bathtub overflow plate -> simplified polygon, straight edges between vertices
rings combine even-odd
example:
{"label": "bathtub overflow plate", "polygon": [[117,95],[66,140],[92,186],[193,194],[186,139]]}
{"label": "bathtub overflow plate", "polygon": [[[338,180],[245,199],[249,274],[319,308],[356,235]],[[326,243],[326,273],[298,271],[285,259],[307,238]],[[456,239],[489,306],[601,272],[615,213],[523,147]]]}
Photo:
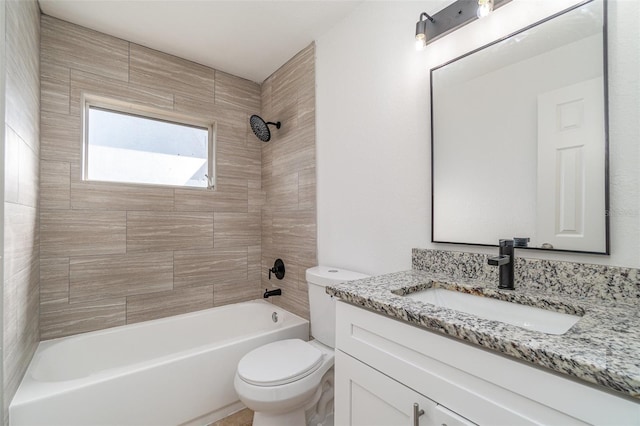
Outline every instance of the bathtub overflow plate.
{"label": "bathtub overflow plate", "polygon": [[277,312],[273,312],[272,315],[272,319],[274,323],[277,323],[278,321],[278,316]]}

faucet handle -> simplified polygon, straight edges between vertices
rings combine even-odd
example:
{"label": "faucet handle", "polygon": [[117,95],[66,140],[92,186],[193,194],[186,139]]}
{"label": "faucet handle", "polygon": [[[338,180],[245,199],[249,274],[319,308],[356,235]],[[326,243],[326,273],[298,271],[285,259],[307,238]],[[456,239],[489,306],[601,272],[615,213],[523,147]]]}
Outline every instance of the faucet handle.
{"label": "faucet handle", "polygon": [[498,266],[507,265],[511,261],[511,257],[507,255],[501,255],[497,256],[488,258],[488,264],[492,266]]}

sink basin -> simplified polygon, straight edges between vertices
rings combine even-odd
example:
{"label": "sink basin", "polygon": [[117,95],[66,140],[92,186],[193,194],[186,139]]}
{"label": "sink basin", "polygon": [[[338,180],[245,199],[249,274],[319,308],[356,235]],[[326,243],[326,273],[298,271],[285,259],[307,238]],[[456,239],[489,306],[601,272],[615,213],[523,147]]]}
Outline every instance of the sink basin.
{"label": "sink basin", "polygon": [[442,307],[474,315],[481,318],[503,322],[530,330],[556,335],[561,335],[567,332],[581,317],[576,315],[571,315],[485,297],[447,290],[442,288],[431,288],[426,290],[409,294],[405,297]]}

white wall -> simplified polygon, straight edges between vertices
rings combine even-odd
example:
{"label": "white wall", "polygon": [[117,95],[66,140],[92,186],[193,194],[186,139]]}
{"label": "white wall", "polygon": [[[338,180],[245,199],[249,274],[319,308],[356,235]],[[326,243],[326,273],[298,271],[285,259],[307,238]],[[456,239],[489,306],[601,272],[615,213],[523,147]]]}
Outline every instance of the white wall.
{"label": "white wall", "polygon": [[[365,2],[344,20],[317,40],[316,76],[317,97],[318,262],[375,274],[411,269],[411,247],[436,248],[492,253],[495,249],[472,246],[452,246],[430,243],[430,210],[429,69],[572,4],[575,0],[550,1],[515,0],[484,19],[477,21],[430,45],[422,52],[415,52],[413,44],[415,24],[421,11],[436,12],[445,2],[407,2],[403,1]],[[639,53],[640,2],[633,0],[614,0],[609,3],[609,41],[611,224],[611,256],[603,256],[532,251],[518,251],[520,256],[640,267],[639,167],[640,115]]]}

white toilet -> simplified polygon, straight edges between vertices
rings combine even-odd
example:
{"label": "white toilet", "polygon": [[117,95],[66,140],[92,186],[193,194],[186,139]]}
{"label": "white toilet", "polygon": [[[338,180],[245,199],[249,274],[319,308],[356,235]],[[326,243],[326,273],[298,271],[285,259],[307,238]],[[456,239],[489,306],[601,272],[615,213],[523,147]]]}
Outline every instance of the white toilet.
{"label": "white toilet", "polygon": [[240,360],[235,376],[234,385],[240,399],[246,406],[254,411],[253,426],[299,426],[308,424],[328,426],[333,424],[333,376],[335,333],[335,300],[325,292],[325,286],[368,277],[367,275],[330,267],[318,266],[306,270],[310,308],[311,334],[316,339],[308,342],[298,339],[292,339],[273,342],[251,351]]}

